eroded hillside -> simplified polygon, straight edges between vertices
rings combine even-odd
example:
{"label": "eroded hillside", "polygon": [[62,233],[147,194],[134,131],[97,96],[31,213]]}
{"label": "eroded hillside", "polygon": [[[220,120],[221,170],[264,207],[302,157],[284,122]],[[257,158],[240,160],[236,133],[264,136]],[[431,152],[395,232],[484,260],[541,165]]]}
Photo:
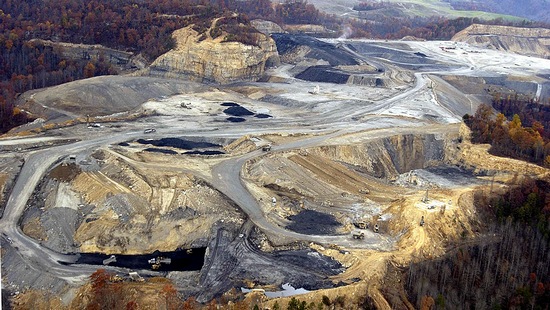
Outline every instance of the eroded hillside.
{"label": "eroded hillside", "polygon": [[222,219],[240,226],[245,218],[226,198],[202,180],[185,171],[175,171],[169,166],[150,166],[142,167],[136,166],[137,162],[113,152],[100,150],[72,162],[68,160],[53,168],[48,178],[44,180],[40,191],[35,194],[34,198],[38,203],[35,208],[28,210],[23,222],[23,230],[28,234],[44,242],[48,247],[63,252],[76,252],[118,254],[132,254],[151,253],[155,251],[173,251],[179,248],[202,247],[206,245],[213,225]]}

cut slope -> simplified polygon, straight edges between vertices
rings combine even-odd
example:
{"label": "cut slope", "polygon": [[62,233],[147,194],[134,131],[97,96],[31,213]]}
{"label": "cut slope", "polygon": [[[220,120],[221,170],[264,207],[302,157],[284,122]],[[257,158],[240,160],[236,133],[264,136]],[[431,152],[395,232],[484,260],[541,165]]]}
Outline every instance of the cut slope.
{"label": "cut slope", "polygon": [[512,52],[525,55],[541,57],[550,57],[550,51],[548,47],[550,44],[550,29],[536,28],[526,28],[503,26],[486,25],[474,24],[459,32],[451,39],[454,41],[465,42],[477,46]]}

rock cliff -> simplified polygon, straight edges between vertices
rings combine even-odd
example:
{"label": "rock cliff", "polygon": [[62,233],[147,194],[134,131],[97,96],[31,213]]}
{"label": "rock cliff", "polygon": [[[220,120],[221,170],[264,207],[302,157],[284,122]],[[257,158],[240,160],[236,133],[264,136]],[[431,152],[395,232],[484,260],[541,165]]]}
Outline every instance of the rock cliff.
{"label": "rock cliff", "polygon": [[153,62],[147,71],[148,74],[159,75],[166,77],[175,77],[186,76],[193,80],[221,83],[228,83],[241,80],[256,80],[262,76],[266,67],[273,63],[277,63],[279,59],[275,42],[268,36],[258,33],[257,46],[249,45],[238,42],[224,42],[224,35],[212,39],[210,29],[201,35],[190,26],[174,31],[173,36],[177,43],[176,48],[162,55]]}
{"label": "rock cliff", "polygon": [[486,25],[474,24],[459,32],[451,39],[454,41],[465,42],[477,46],[481,46],[493,49],[503,50],[525,55],[550,58],[550,29],[534,28],[526,28],[503,26]]}

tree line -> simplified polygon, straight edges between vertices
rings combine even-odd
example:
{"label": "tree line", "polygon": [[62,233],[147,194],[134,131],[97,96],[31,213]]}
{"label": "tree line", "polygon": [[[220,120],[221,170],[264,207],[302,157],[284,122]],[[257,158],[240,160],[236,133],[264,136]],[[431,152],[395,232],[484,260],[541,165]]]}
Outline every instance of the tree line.
{"label": "tree line", "polygon": [[[61,50],[40,44],[32,39],[39,39],[72,43],[100,44],[110,48],[141,54],[146,60],[151,61],[174,47],[175,43],[171,35],[174,30],[193,24],[198,25],[195,29],[206,31],[214,18],[225,16],[214,34],[219,36],[223,32],[227,33],[224,41],[235,41],[253,45],[257,44],[258,32],[249,24],[249,18],[262,18],[282,23],[319,23],[319,11],[305,1],[299,0],[290,0],[274,5],[268,0],[247,0],[243,1],[231,0],[146,0],[141,1],[123,0],[118,1],[102,0],[61,0],[57,1],[35,0],[0,0],[0,85],[2,89],[0,95],[0,134],[14,127],[29,121],[28,117],[14,106],[16,98],[22,92],[104,74],[117,74],[116,70],[104,57],[94,58],[71,59],[64,57]],[[230,12],[239,12],[235,18]]]}
{"label": "tree line", "polygon": [[405,276],[405,288],[409,299],[420,309],[547,309],[550,305],[550,284],[548,260],[550,258],[548,240],[544,238],[540,232],[510,220],[490,233],[496,233],[499,237],[498,241],[490,243],[462,247],[437,260],[431,260],[413,264],[408,269]]}
{"label": "tree line", "polygon": [[[305,0],[288,0],[274,4],[269,0],[143,0],[139,1],[125,0],[114,1],[106,0],[61,0],[57,1],[35,0],[0,0],[0,84],[2,88],[0,95],[0,133],[29,120],[24,114],[14,108],[17,95],[25,91],[104,74],[117,74],[116,70],[103,58],[85,59],[67,59],[59,49],[43,46],[31,39],[43,39],[58,42],[100,44],[110,48],[127,51],[142,55],[149,62],[174,47],[175,43],[171,36],[174,30],[193,24],[200,33],[204,33],[214,18],[225,17],[211,35],[216,36],[226,33],[223,41],[235,41],[253,45],[257,44],[258,32],[250,25],[249,20],[259,18],[282,24],[315,24],[324,26],[337,36],[343,22],[342,18],[320,12]],[[354,37],[366,37],[391,39],[411,35],[427,39],[446,39],[473,23],[484,22],[475,18],[462,18],[451,20],[440,18],[400,18],[384,16],[365,21],[353,19],[346,21]],[[507,24],[500,19],[490,23]],[[537,26],[533,22],[526,26]],[[234,18],[232,12],[239,12]]]}
{"label": "tree line", "polygon": [[516,97],[509,96],[503,100],[498,94],[493,97],[493,106],[498,110],[504,111],[507,115],[499,112],[495,117],[492,107],[485,105],[480,105],[473,117],[467,114],[462,118],[471,130],[471,140],[475,143],[486,143],[491,144],[490,152],[495,155],[521,159],[550,167],[550,134],[543,124],[550,125],[550,109],[546,106],[530,100],[524,101]]}
{"label": "tree line", "polygon": [[[474,24],[500,25],[507,26],[533,28],[539,27],[544,28],[550,28],[548,24],[541,22],[525,21],[525,20],[517,22],[511,21],[507,21],[501,18],[490,20],[486,20],[475,17],[461,17],[453,19],[438,16],[430,17],[399,17],[380,15],[368,15],[368,20],[350,20],[349,23],[353,30],[352,37],[361,37],[385,39],[400,39],[406,36],[411,36],[427,40],[449,40],[457,33]],[[364,11],[360,10],[359,17],[363,16]]]}
{"label": "tree line", "polygon": [[[90,276],[88,281],[89,289],[85,290],[85,298],[77,299],[72,303],[78,302],[79,307],[91,310],[100,309],[140,309],[153,308],[193,310],[205,309],[212,310],[239,310],[264,309],[267,303],[264,294],[256,294],[246,299],[243,293],[239,292],[234,288],[217,298],[205,303],[199,303],[193,296],[185,298],[178,292],[170,280],[163,278],[150,278],[141,282],[129,282],[104,269],[99,269]],[[338,296],[332,299],[325,295],[316,301],[306,302],[297,297],[293,297],[287,302],[274,301],[270,309],[277,310],[316,310],[365,309],[374,309],[373,301],[365,293],[364,295],[353,297]],[[140,290],[141,285],[147,290],[149,299],[156,302],[162,301],[158,304],[152,305],[146,300],[135,299],[135,293]]]}
{"label": "tree line", "polygon": [[525,178],[519,184],[501,192],[488,194],[480,191],[474,195],[474,202],[480,215],[484,219],[483,236],[474,246],[460,246],[439,259],[412,264],[405,273],[405,288],[409,297],[419,308],[446,309],[547,309],[550,305],[550,238],[550,185],[547,181]]}
{"label": "tree line", "polygon": [[391,5],[389,2],[385,1],[376,2],[374,1],[370,1],[366,2],[361,2],[355,5],[354,4],[353,10],[358,11],[368,11],[380,9],[390,7]]}

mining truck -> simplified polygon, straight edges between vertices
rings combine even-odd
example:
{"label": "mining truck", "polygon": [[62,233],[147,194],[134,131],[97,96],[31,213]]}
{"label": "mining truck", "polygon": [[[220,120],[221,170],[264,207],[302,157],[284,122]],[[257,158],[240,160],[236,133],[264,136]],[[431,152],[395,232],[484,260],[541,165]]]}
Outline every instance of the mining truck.
{"label": "mining truck", "polygon": [[365,233],[361,231],[357,230],[356,230],[354,231],[353,231],[352,235],[354,239],[364,239],[365,235]]}

